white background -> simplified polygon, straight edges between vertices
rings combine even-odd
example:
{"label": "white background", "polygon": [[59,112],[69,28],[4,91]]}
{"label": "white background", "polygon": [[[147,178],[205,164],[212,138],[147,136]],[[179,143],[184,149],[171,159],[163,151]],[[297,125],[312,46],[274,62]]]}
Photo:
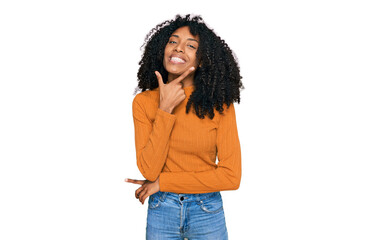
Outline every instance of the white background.
{"label": "white background", "polygon": [[371,126],[371,69],[371,10],[366,1],[330,1],[326,0],[296,1],[196,1],[73,1],[0,1],[0,194],[0,239],[26,239],[87,239],[92,240],[145,239],[147,200],[143,206],[133,195],[139,185],[124,182],[125,178],[143,179],[136,165],[132,111],[131,107],[144,37],[156,25],[179,14],[200,14],[208,25],[225,40],[238,57],[245,88],[241,93],[241,104],[235,104],[242,152],[243,176],[239,190],[222,192],[229,237],[233,240],[286,240],[371,239]]}

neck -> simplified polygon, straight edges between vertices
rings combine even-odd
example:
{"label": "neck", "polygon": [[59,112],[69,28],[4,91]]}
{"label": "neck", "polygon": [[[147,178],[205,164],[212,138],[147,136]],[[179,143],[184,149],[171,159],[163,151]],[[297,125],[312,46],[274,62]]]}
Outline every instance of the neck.
{"label": "neck", "polygon": [[[181,81],[183,83],[183,87],[185,87],[192,86],[194,82],[194,73],[190,74],[186,77],[186,78]],[[171,73],[168,73],[168,82],[170,82],[174,80],[180,76],[181,75],[175,75]]]}

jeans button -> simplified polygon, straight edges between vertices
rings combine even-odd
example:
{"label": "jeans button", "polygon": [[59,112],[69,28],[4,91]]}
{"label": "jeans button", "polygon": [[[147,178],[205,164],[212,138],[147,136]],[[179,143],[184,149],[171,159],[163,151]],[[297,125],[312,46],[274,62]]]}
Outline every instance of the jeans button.
{"label": "jeans button", "polygon": [[180,200],[183,201],[184,199],[183,195],[182,197],[181,195]]}

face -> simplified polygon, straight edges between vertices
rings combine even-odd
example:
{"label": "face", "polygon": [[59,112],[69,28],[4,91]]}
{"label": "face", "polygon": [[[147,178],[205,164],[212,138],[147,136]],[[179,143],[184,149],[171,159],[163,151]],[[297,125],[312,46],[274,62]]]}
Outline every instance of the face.
{"label": "face", "polygon": [[200,43],[199,37],[191,34],[188,26],[184,26],[179,28],[171,35],[167,44],[165,48],[164,55],[163,64],[169,75],[173,75],[177,76],[180,75],[191,67],[193,66],[197,69],[198,65],[198,61],[196,58],[196,53]]}

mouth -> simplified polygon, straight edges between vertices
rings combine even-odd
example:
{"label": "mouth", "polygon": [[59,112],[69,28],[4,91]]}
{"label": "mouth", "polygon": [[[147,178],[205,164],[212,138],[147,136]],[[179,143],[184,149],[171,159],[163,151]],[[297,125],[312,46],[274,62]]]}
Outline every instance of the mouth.
{"label": "mouth", "polygon": [[170,63],[177,64],[184,64],[186,61],[183,59],[178,57],[172,56],[170,56],[169,61]]}

